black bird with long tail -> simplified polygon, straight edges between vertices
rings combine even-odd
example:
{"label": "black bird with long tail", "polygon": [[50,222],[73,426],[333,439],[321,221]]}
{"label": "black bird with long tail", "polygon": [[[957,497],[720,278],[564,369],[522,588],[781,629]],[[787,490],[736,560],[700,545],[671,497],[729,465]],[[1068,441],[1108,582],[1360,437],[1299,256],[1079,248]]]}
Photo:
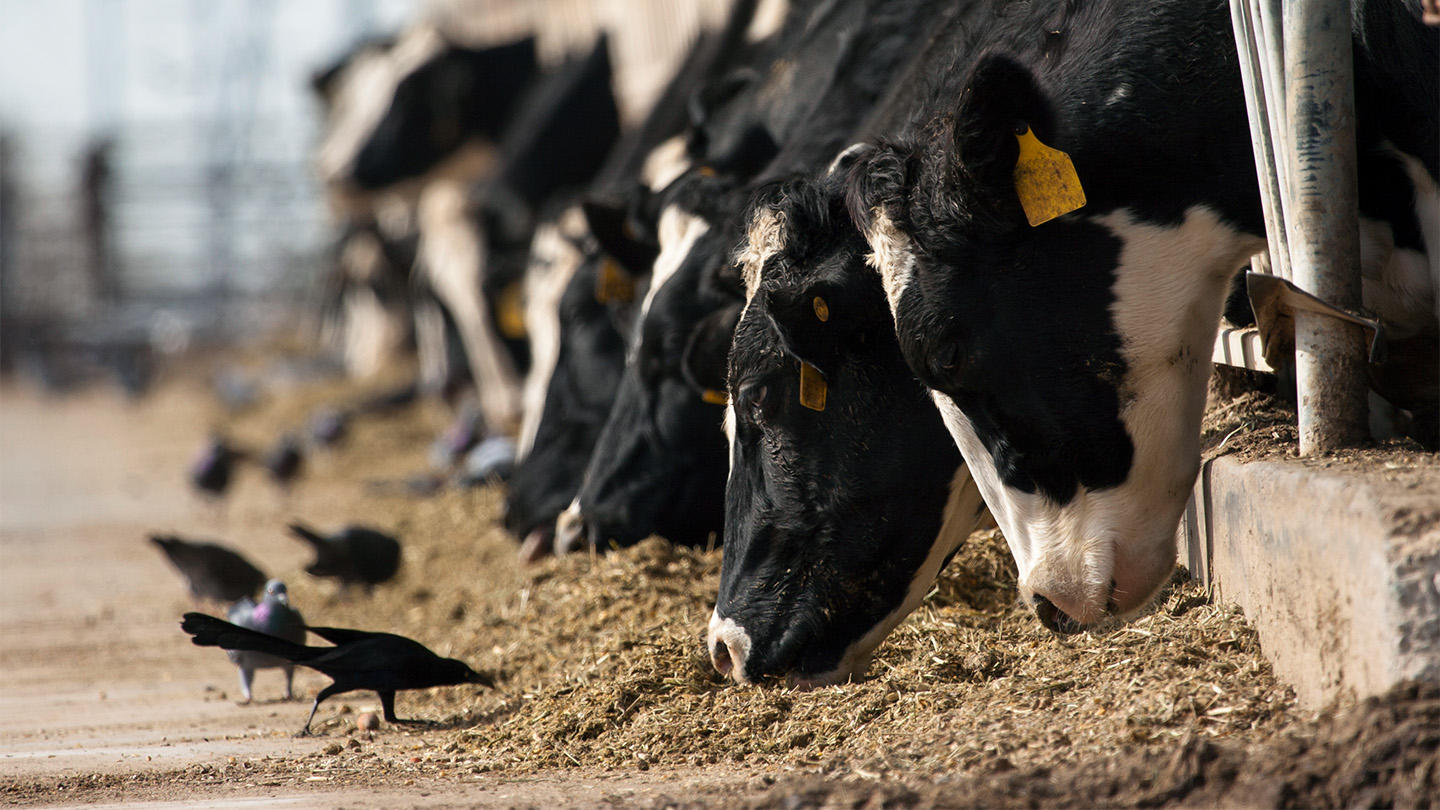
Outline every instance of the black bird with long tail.
{"label": "black bird with long tail", "polygon": [[341,628],[311,627],[306,629],[334,643],[334,647],[311,647],[244,628],[205,614],[191,612],[184,615],[181,626],[195,645],[265,653],[317,670],[335,681],[317,694],[310,714],[300,735],[309,735],[311,722],[321,702],[334,695],[357,690],[373,690],[380,697],[386,722],[416,724],[424,721],[397,718],[395,714],[394,701],[396,691],[465,684],[495,686],[491,676],[476,671],[462,661],[441,657],[412,639],[396,635]]}

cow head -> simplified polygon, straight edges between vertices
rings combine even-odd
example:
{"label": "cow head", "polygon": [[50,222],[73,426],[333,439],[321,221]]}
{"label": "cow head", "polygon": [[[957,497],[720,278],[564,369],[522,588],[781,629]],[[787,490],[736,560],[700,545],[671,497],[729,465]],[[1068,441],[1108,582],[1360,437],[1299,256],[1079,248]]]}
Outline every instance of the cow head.
{"label": "cow head", "polygon": [[[621,381],[626,348],[625,311],[637,305],[634,286],[626,288],[627,279],[616,280],[612,259],[590,246],[582,254],[559,259],[578,263],[565,277],[558,300],[530,302],[550,311],[551,318],[533,318],[532,338],[554,345],[542,351],[537,344],[536,366],[531,369],[541,387],[533,400],[526,403],[526,426],[521,435],[526,454],[508,483],[505,525],[522,543],[522,556],[528,561],[551,551],[555,520],[574,498]],[[537,234],[537,251],[542,258],[549,253],[538,250],[541,239]]]}
{"label": "cow head", "polygon": [[743,683],[783,674],[804,687],[838,682],[863,674],[874,648],[919,603],[937,573],[986,510],[925,388],[917,381],[902,357],[879,279],[865,267],[866,246],[845,213],[843,196],[809,180],[787,180],[764,187],[753,200],[743,267],[749,300],[736,330],[729,363],[726,423],[732,463],[726,493],[724,558],[719,593],[709,629],[708,650],[717,669]]}
{"label": "cow head", "polygon": [[[850,175],[850,212],[864,230],[884,286],[906,361],[933,394],[1017,561],[1022,595],[1050,629],[1070,632],[1143,607],[1174,569],[1176,527],[1199,465],[1198,436],[1214,333],[1229,278],[1262,243],[1240,231],[1165,177],[1129,176],[1144,154],[1117,170],[1126,153],[1116,140],[1093,149],[1099,134],[1062,127],[1032,73],[1004,56],[982,56],[969,76],[958,110],[936,116],[911,142],[886,145],[861,153]],[[1090,202],[1080,211],[1031,227],[1014,184],[1019,134],[1029,127],[1041,141],[1070,152]],[[1179,171],[1214,171],[1199,164]]]}
{"label": "cow head", "polygon": [[730,271],[730,255],[737,240],[732,186],[724,179],[697,172],[673,183],[657,227],[660,247],[649,286],[634,325],[624,373],[609,416],[590,461],[577,501],[557,529],[557,551],[571,547],[582,530],[593,546],[629,545],[655,532],[681,544],[703,544],[720,528],[725,470],[725,443],[720,427],[723,399],[701,388],[685,375],[682,361],[690,344],[718,331],[709,318],[738,300],[738,281]]}
{"label": "cow head", "polygon": [[384,53],[369,53],[346,69],[345,75],[328,77],[323,87],[325,98],[330,99],[327,134],[317,156],[321,177],[333,186],[357,192],[370,192],[426,175],[475,139],[493,142],[510,117],[523,90],[538,70],[533,39],[484,49],[464,48],[447,41],[432,28],[420,27],[408,32]]}

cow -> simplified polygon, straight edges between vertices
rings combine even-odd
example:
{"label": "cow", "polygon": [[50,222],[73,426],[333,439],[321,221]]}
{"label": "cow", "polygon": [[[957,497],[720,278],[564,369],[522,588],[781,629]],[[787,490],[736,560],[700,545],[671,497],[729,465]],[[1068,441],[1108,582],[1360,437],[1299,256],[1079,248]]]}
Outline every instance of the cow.
{"label": "cow", "polygon": [[521,419],[521,382],[529,364],[529,345],[525,333],[522,283],[534,227],[547,201],[582,189],[594,176],[619,135],[619,115],[611,84],[612,74],[607,38],[600,37],[587,56],[569,61],[534,84],[500,142],[491,176],[478,184],[439,178],[428,183],[419,197],[420,257],[416,275],[432,289],[456,322],[478,390],[482,412],[491,431],[512,431]]}
{"label": "cow", "polygon": [[816,170],[830,161],[910,58],[912,41],[943,11],[914,0],[844,0],[799,14],[759,80],[733,93],[731,102],[702,117],[704,160],[664,192],[659,225],[661,247],[621,388],[575,504],[557,525],[557,546],[567,544],[583,529],[592,546],[623,545],[657,532],[676,542],[702,542],[723,526],[727,450],[722,436],[693,426],[717,421],[710,402],[723,403],[723,395],[686,377],[680,361],[686,345],[717,331],[725,339],[735,320],[712,315],[743,299],[743,289],[731,266],[734,246],[741,241],[743,212],[751,184],[800,170]]}
{"label": "cow", "polygon": [[411,341],[410,274],[414,263],[416,242],[413,219],[408,215],[408,207],[398,206],[397,217],[372,216],[347,218],[335,243],[332,268],[326,280],[322,314],[323,331],[328,341],[340,348],[345,369],[354,378],[368,378],[395,361]]}
{"label": "cow", "polygon": [[[1199,467],[1199,430],[1214,334],[1230,278],[1266,241],[1227,4],[1170,0],[1142,5],[1106,1],[1005,7],[976,29],[975,45],[934,81],[929,98],[897,133],[855,151],[847,189],[850,211],[870,244],[907,362],[932,395],[1016,558],[1021,595],[1047,628],[1063,634],[1094,628],[1141,611],[1173,573],[1176,528]],[[1362,213],[1391,217],[1385,227],[1364,226],[1367,240],[1383,239],[1382,275],[1427,266],[1415,240],[1436,255],[1437,76],[1436,39],[1399,3],[1356,3],[1355,56]],[[1030,161],[1037,142],[1067,153],[1084,194],[1083,207],[1031,226],[1037,200],[1022,197],[1015,179],[1023,142]],[[1376,199],[1398,199],[1373,183],[1377,162],[1403,168],[1405,211],[1377,211]],[[1414,216],[1429,205],[1430,223]]]}
{"label": "cow", "polygon": [[[847,150],[823,169],[782,176],[757,190],[746,216],[747,237],[741,256],[746,298],[734,341],[691,356],[692,373],[706,385],[727,386],[729,397],[725,426],[730,445],[721,584],[707,634],[709,655],[717,670],[744,684],[782,674],[794,685],[815,687],[862,675],[871,654],[891,629],[916,607],[938,571],[970,532],[991,521],[976,487],[948,438],[937,410],[900,355],[880,281],[866,266],[867,245],[847,213],[844,182],[854,155]],[[961,3],[942,9],[944,16],[888,38],[907,56],[908,66],[855,134],[862,139],[903,121],[923,94],[927,75],[946,66],[968,38],[964,23],[978,14],[979,3]],[[816,379],[835,401],[814,401]],[[719,376],[701,376],[703,368],[719,369]]]}
{"label": "cow", "polygon": [[923,599],[936,575],[970,533],[988,522],[986,507],[927,392],[904,362],[880,280],[865,264],[866,244],[849,219],[837,173],[818,181],[800,175],[763,186],[751,200],[744,272],[747,298],[731,343],[723,329],[721,346],[697,347],[687,358],[691,374],[704,384],[725,387],[729,395],[724,424],[730,450],[720,588],[708,630],[708,647],[715,669],[743,684],[778,675],[803,688],[840,682],[863,673],[878,643]]}
{"label": "cow", "polygon": [[422,25],[408,30],[393,41],[364,43],[346,60],[316,76],[312,84],[328,105],[327,132],[317,152],[316,167],[321,179],[335,192],[362,201],[374,193],[408,182],[417,187],[425,178],[476,176],[540,72],[533,37],[477,50],[452,43],[434,27]]}

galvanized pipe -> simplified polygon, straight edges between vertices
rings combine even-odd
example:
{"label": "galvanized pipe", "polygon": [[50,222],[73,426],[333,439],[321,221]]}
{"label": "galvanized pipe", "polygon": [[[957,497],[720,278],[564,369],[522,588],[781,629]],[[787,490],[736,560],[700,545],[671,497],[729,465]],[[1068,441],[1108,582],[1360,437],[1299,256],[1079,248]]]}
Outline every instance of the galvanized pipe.
{"label": "galvanized pipe", "polygon": [[[1352,48],[1349,0],[1286,0],[1284,7],[1284,65],[1289,146],[1289,185],[1285,210],[1295,284],[1338,308],[1357,310],[1361,302]],[[1350,323],[1307,312],[1295,312],[1296,356],[1301,455],[1310,455],[1357,444],[1367,437],[1366,353],[1362,331]]]}
{"label": "galvanized pipe", "polygon": [[1252,147],[1261,197],[1263,214],[1268,238],[1269,266],[1282,277],[1289,279],[1289,249],[1271,120],[1269,97],[1274,91],[1267,87],[1261,62],[1264,57],[1258,47],[1259,32],[1255,26],[1260,13],[1260,0],[1231,0],[1230,7],[1252,140]]}

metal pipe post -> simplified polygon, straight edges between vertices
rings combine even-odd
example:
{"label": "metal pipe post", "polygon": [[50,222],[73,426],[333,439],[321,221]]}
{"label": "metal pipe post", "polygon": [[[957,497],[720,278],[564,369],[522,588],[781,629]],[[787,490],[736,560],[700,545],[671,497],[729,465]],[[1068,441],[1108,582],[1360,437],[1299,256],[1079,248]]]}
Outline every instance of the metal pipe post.
{"label": "metal pipe post", "polygon": [[[1352,48],[1349,0],[1285,0],[1283,21],[1289,152],[1290,199],[1286,209],[1294,282],[1301,288],[1338,307],[1358,311],[1361,301]],[[1306,312],[1295,312],[1296,366],[1299,406],[1300,453],[1305,456],[1360,443],[1367,435],[1366,351],[1362,330],[1350,323]]]}

